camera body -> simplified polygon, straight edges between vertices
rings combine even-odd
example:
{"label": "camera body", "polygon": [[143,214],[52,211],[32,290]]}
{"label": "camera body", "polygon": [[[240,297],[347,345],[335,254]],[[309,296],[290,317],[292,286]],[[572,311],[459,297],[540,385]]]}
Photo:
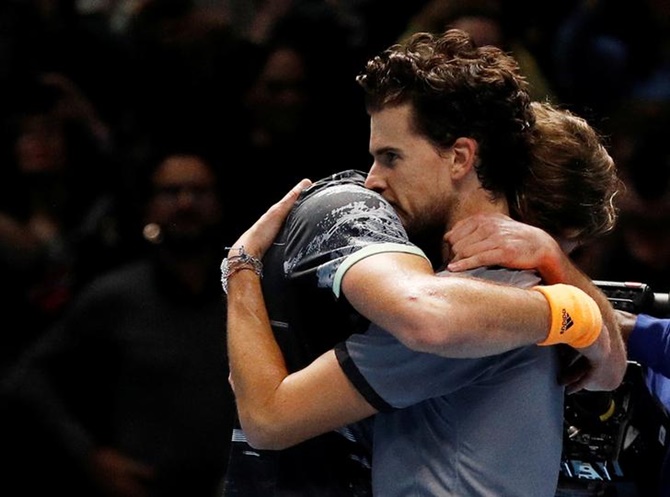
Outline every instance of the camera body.
{"label": "camera body", "polygon": [[[670,416],[666,409],[649,391],[646,384],[644,368],[640,364],[630,361],[622,384],[613,392],[594,392],[584,391],[566,396],[564,422],[564,441],[557,497],[590,496],[652,497],[659,495],[658,484],[662,464],[670,443]],[[657,294],[646,284],[634,282],[593,281],[602,290],[615,309],[637,314],[643,313],[660,317],[670,316],[670,307],[667,294]]]}
{"label": "camera body", "polygon": [[614,308],[620,310],[629,312],[635,314],[647,314],[661,318],[670,317],[670,294],[666,293],[654,293],[651,287],[645,283],[637,282],[621,282],[597,280],[592,281],[606,296]]}

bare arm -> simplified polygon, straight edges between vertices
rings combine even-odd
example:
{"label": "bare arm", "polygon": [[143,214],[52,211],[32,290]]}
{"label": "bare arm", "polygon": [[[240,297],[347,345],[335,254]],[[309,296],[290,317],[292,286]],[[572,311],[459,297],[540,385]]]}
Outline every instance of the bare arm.
{"label": "bare arm", "polygon": [[363,398],[349,381],[338,363],[333,350],[328,351],[305,368],[292,374],[288,373],[280,350],[273,336],[262,295],[260,280],[253,272],[243,271],[231,278],[229,289],[228,314],[228,352],[230,360],[231,380],[235,394],[240,422],[250,444],[254,447],[264,449],[280,449],[375,414],[376,410]]}
{"label": "bare arm", "polygon": [[501,353],[522,346],[541,342],[547,335],[550,324],[548,303],[541,293],[473,279],[436,277],[428,262],[418,257],[405,254],[390,253],[375,255],[353,265],[347,272],[343,280],[342,289],[347,298],[358,311],[389,332],[410,348],[419,351],[434,353],[448,357],[479,357]]}
{"label": "bare arm", "polygon": [[[334,351],[328,351],[303,370],[289,375],[280,349],[273,335],[264,301],[259,277],[252,271],[242,270],[229,277],[227,310],[228,316],[227,339],[232,384],[235,394],[240,421],[251,446],[263,449],[280,449],[375,414],[376,410],[363,398],[348,380],[337,362]],[[300,183],[287,196],[274,206],[235,243],[236,248],[243,245],[248,252],[261,257],[269,246],[301,190],[308,183]]]}
{"label": "bare arm", "polygon": [[521,269],[536,269],[547,284],[564,283],[573,285],[581,289],[595,300],[599,307],[608,333],[602,333],[598,341],[591,346],[579,351],[590,361],[590,369],[586,376],[570,386],[570,390],[585,388],[596,390],[609,390],[617,387],[622,381],[626,366],[626,351],[614,310],[606,297],[580,269],[576,267],[554,239],[542,230],[513,220],[503,214],[473,216],[457,224],[444,238],[451,245],[452,261],[447,268],[453,271],[460,271],[484,265],[498,265]]}
{"label": "bare arm", "polygon": [[624,342],[626,342],[632,333],[636,323],[638,316],[635,314],[621,310],[615,310],[620,329]]}

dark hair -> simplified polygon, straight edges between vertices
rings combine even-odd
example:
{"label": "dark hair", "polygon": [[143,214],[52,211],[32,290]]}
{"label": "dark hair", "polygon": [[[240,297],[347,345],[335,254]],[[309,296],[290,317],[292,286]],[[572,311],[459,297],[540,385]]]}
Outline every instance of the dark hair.
{"label": "dark hair", "polygon": [[476,47],[467,32],[451,28],[440,36],[427,33],[415,33],[404,43],[394,45],[369,61],[363,71],[356,79],[365,91],[366,105],[370,113],[386,107],[410,103],[413,109],[415,129],[439,148],[449,148],[459,136],[477,139],[479,159],[475,169],[482,186],[495,196],[504,195],[510,200],[516,198],[516,188],[525,175],[528,165],[529,136],[533,121],[527,82],[520,72],[518,64],[514,58],[494,46]]}

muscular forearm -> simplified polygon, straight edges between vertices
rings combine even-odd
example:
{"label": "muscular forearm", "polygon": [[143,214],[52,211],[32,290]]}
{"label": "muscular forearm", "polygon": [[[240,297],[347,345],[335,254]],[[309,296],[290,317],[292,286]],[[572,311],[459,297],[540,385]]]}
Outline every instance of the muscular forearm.
{"label": "muscular forearm", "polygon": [[259,278],[250,271],[239,271],[229,282],[228,317],[228,352],[230,360],[231,375],[240,421],[250,444],[258,449],[282,449],[329,431],[362,419],[376,412],[350,383],[340,367],[333,351],[327,352],[302,370],[289,374],[280,349],[272,332],[262,296]]}
{"label": "muscular forearm", "polygon": [[544,280],[547,284],[560,283],[565,283],[578,287],[595,300],[601,310],[603,321],[609,332],[613,352],[618,356],[625,356],[625,347],[620,328],[614,309],[604,293],[594,284],[592,280],[575,265],[563,252],[559,251],[554,255],[553,263],[550,265],[551,269],[540,269],[540,273]]}
{"label": "muscular forearm", "polygon": [[522,346],[537,343],[547,337],[551,322],[548,302],[540,293],[478,280],[456,277],[445,278],[435,276],[427,263],[421,258],[403,254],[379,254],[360,262],[350,268],[343,279],[342,289],[346,297],[359,312],[394,335],[409,348],[420,351],[435,353],[448,357],[480,357],[504,352]]}
{"label": "muscular forearm", "polygon": [[227,340],[231,380],[236,398],[239,416],[243,427],[252,438],[263,438],[262,432],[256,435],[257,431],[268,424],[264,419],[267,407],[272,407],[273,394],[288,373],[282,354],[273,336],[262,293],[259,280],[251,271],[242,270],[229,280],[227,308]]}
{"label": "muscular forearm", "polygon": [[[420,337],[417,341],[410,344],[411,348],[448,357],[479,357],[498,354],[523,346],[535,344],[545,339],[551,324],[549,305],[545,298],[537,292],[481,282],[476,280],[453,278],[442,278],[450,281],[437,283],[439,287],[429,298],[436,300],[428,306],[435,308],[438,313],[434,315],[424,315],[425,320],[431,318],[431,323],[424,323],[425,331],[413,330],[412,334]],[[438,311],[448,301],[449,310],[445,312]],[[412,342],[412,337],[407,338]]]}
{"label": "muscular forearm", "polygon": [[572,262],[555,239],[547,233],[538,228],[515,221],[504,215],[478,215],[464,220],[444,237],[451,246],[453,258],[448,267],[453,271],[462,271],[477,267],[499,265],[505,267],[524,269],[532,269],[538,271],[546,284],[564,283],[578,287],[596,300],[603,314],[604,323],[612,333],[618,333],[611,305],[603,294]]}
{"label": "muscular forearm", "polygon": [[613,309],[602,292],[571,262],[555,239],[541,229],[515,221],[507,216],[495,215],[480,215],[468,218],[460,222],[445,236],[445,241],[451,246],[452,258],[448,268],[453,271],[462,271],[478,267],[499,265],[505,267],[537,270],[546,284],[568,284],[580,289],[592,298],[599,307],[607,333],[600,333],[597,340],[590,346],[580,348],[579,352],[587,359],[590,366],[588,371],[582,370],[582,377],[572,384],[572,388],[613,389],[620,383],[626,368],[625,352],[619,330],[613,315]]}
{"label": "muscular forearm", "polygon": [[[242,269],[226,276],[228,284],[227,321],[227,338],[231,375],[240,421],[250,444],[258,449],[281,449],[371,415],[376,412],[353,387],[340,367],[333,351],[328,351],[302,370],[289,374],[280,349],[275,339],[264,302],[259,276],[254,265],[253,270]],[[272,207],[248,230],[236,241],[233,255],[249,254],[260,259],[267,249],[300,192],[311,183],[307,179],[299,183],[279,202]]]}
{"label": "muscular forearm", "polygon": [[609,339],[608,343],[601,341],[595,344],[600,350],[583,351],[588,358],[591,353],[598,355],[605,354],[609,365],[608,369],[608,378],[603,377],[600,388],[607,389],[614,388],[620,384],[625,373],[627,356],[625,343],[621,331],[614,309],[605,295],[561,250],[555,251],[552,256],[545,259],[545,265],[538,267],[541,275],[547,283],[565,283],[578,287],[590,296],[596,303],[600,309],[604,324],[607,330]]}

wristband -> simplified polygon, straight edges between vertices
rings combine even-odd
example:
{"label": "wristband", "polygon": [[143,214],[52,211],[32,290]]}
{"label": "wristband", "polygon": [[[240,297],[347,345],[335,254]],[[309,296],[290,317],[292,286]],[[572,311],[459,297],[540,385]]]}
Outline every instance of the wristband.
{"label": "wristband", "polygon": [[602,329],[602,316],[600,310],[594,300],[583,291],[571,285],[557,284],[546,286],[536,286],[532,289],[542,293],[549,303],[551,311],[551,325],[548,337],[537,344],[545,346],[563,343],[577,349],[588,347],[596,341]]}

